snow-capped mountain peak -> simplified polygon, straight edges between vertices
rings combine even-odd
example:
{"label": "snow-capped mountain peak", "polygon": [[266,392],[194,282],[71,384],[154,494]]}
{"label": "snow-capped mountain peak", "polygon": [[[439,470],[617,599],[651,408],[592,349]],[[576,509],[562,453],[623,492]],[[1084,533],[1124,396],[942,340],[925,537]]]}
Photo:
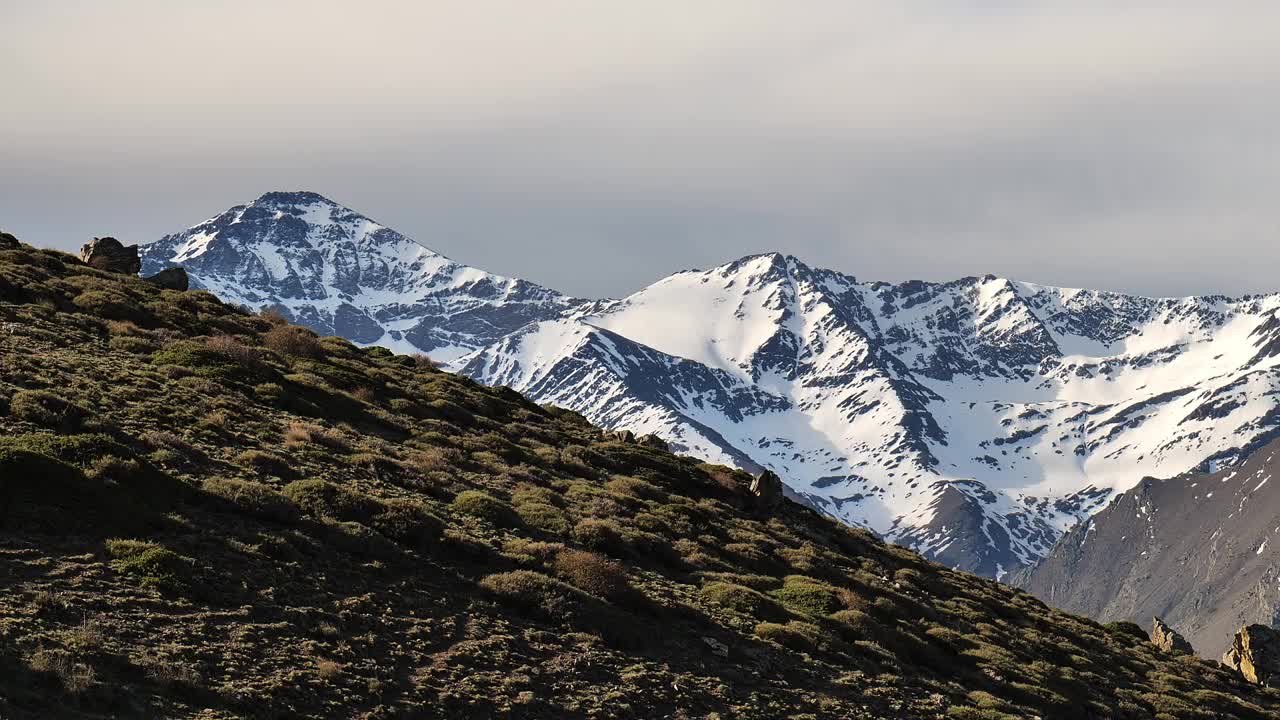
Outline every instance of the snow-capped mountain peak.
{"label": "snow-capped mountain peak", "polygon": [[1280,296],[1153,298],[1090,290],[1056,288],[984,275],[945,282],[867,282],[778,253],[751,255],[710,269],[680,271],[622,299],[577,300],[533,284],[462,266],[361,215],[312,193],[270,193],[146,248],[144,273],[183,263],[197,285],[251,307],[278,305],[302,323],[361,342],[426,353],[485,384],[507,384],[537,399],[577,410],[602,426],[658,434],[684,453],[753,470],[772,468],[810,505],[844,521],[863,525],[950,565],[997,576],[1042,557],[1062,532],[1141,479],[1230,463],[1280,432]]}
{"label": "snow-capped mountain peak", "polygon": [[425,351],[444,361],[482,347],[531,321],[553,317],[581,303],[540,286],[461,265],[417,242],[327,198],[312,192],[269,192],[247,204],[234,207],[206,221],[143,248],[144,274],[179,264],[187,269],[195,286],[212,291],[225,300],[256,308],[274,306],[298,322],[366,344],[377,343],[405,352]]}

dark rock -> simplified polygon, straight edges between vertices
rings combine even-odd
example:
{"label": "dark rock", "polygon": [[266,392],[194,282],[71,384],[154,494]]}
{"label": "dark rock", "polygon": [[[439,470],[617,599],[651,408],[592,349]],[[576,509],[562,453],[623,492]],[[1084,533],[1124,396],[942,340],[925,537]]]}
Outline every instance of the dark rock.
{"label": "dark rock", "polygon": [[776,507],[784,499],[783,484],[778,475],[770,470],[765,470],[753,480],[750,489],[757,499],[757,505],[766,508]]}
{"label": "dark rock", "polygon": [[162,271],[154,275],[144,278],[145,281],[163,288],[184,292],[189,289],[189,279],[185,270],[180,267],[174,267]]}
{"label": "dark rock", "polygon": [[637,439],[638,444],[663,451],[669,451],[670,449],[667,442],[655,434],[648,434]]}
{"label": "dark rock", "polygon": [[1280,632],[1265,625],[1253,624],[1242,627],[1235,635],[1230,649],[1223,655],[1222,662],[1229,667],[1239,672],[1244,679],[1252,683],[1268,686],[1280,685]]}
{"label": "dark rock", "polygon": [[81,248],[80,255],[81,260],[92,267],[109,272],[132,275],[137,275],[142,267],[137,245],[125,246],[117,239],[110,237],[103,238],[95,238]]}
{"label": "dark rock", "polygon": [[1180,634],[1169,626],[1159,617],[1153,617],[1152,630],[1150,634],[1151,642],[1166,652],[1177,653],[1194,654],[1194,650],[1191,644]]}
{"label": "dark rock", "polygon": [[20,244],[17,238],[13,235],[9,233],[0,231],[0,250],[14,250],[19,248]]}
{"label": "dark rock", "polygon": [[628,430],[620,430],[616,431],[605,431],[605,439],[610,440],[627,443],[634,443],[636,439],[634,433]]}

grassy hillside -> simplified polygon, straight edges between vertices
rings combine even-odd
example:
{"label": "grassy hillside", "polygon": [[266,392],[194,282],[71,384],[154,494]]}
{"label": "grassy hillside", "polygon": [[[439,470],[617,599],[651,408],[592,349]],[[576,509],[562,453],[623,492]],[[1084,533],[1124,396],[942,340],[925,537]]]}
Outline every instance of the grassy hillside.
{"label": "grassy hillside", "polygon": [[1280,692],[1248,687],[1214,662],[1160,653],[1133,625],[1104,626],[1051,609],[1024,592],[938,566],[790,503],[759,508],[746,475],[603,434],[576,415],[532,404],[510,390],[484,388],[412,358],[371,350],[227,307],[205,292],[178,293],[88,268],[63,253],[25,249],[0,252],[0,692],[0,717],[510,717],[1263,718],[1280,706]]}

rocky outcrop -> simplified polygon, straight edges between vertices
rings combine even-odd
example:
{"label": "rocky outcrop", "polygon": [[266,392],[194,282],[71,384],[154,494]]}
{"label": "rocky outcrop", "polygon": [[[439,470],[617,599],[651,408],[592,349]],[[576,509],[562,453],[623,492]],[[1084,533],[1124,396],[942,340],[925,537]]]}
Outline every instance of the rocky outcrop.
{"label": "rocky outcrop", "polygon": [[759,475],[755,477],[749,490],[756,496],[756,503],[758,507],[767,508],[775,507],[782,502],[784,498],[782,481],[777,474],[769,470],[765,470]]}
{"label": "rocky outcrop", "polygon": [[1151,642],[1161,649],[1166,652],[1180,654],[1194,654],[1194,650],[1191,644],[1180,634],[1168,625],[1159,617],[1153,617],[1152,630],[1150,634]]}
{"label": "rocky outcrop", "polygon": [[113,237],[95,238],[82,247],[80,253],[80,259],[87,264],[97,269],[121,274],[136,275],[140,272],[142,266],[137,245],[126,246]]}
{"label": "rocky outcrop", "polygon": [[13,235],[9,233],[0,231],[0,250],[15,250],[19,248],[20,244],[17,238]]}
{"label": "rocky outcrop", "polygon": [[669,451],[669,446],[667,442],[655,434],[648,434],[641,437],[637,440],[638,444],[647,447],[663,451]]}
{"label": "rocky outcrop", "polygon": [[1240,673],[1243,678],[1252,683],[1268,686],[1280,686],[1280,632],[1264,625],[1253,624],[1242,627],[1235,635],[1231,646],[1223,656],[1222,661],[1227,666]]}
{"label": "rocky outcrop", "polygon": [[144,278],[145,281],[163,288],[184,292],[189,289],[189,278],[185,270],[180,267],[166,269],[154,275]]}
{"label": "rocky outcrop", "polygon": [[635,443],[636,437],[634,433],[628,430],[619,430],[615,431],[609,430],[603,430],[602,435],[603,439],[626,443]]}

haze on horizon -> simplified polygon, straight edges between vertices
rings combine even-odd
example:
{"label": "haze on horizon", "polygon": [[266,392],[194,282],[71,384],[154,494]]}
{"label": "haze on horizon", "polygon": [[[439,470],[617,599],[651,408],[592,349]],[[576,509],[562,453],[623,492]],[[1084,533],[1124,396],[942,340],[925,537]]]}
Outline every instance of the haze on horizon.
{"label": "haze on horizon", "polygon": [[621,295],[681,268],[711,266],[746,254],[776,250],[868,280],[944,279],[989,273],[1047,284],[1169,295],[1280,290],[1274,271],[1280,261],[1280,43],[1280,4],[1253,1],[1124,3],[1080,0],[1019,3],[946,0],[785,3],[743,0],[523,3],[493,0],[343,3],[324,1],[54,3],[10,0],[1,6],[0,84],[7,104],[0,121],[0,226],[34,244],[72,250],[94,234],[147,243],[271,190],[314,189],[462,262],[585,296]]}

